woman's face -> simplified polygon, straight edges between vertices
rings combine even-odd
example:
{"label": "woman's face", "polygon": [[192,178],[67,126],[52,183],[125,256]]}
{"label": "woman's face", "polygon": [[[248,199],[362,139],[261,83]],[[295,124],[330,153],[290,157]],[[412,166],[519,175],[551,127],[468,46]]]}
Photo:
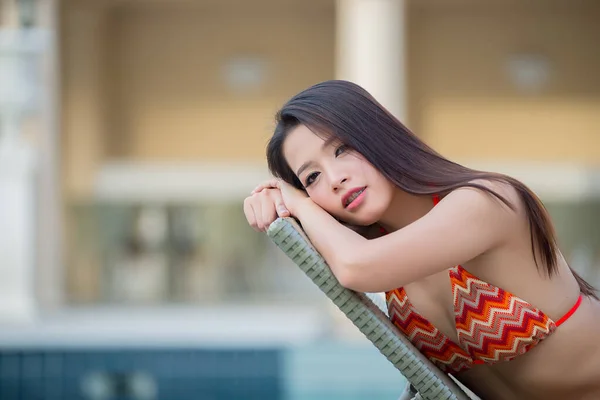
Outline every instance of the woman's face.
{"label": "woman's face", "polygon": [[336,142],[328,143],[323,139],[315,134],[304,125],[298,125],[289,133],[284,142],[283,149],[284,156],[289,165],[306,189],[308,194],[315,203],[332,215],[348,223],[359,225],[370,225],[378,221],[389,207],[395,192],[395,186],[368,162],[361,154]]}

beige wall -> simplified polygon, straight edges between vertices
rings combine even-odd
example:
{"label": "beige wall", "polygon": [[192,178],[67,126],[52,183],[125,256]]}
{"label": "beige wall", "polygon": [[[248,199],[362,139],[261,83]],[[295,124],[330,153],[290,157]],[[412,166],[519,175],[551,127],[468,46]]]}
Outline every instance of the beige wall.
{"label": "beige wall", "polygon": [[105,75],[107,18],[103,7],[92,6],[70,7],[64,6],[61,15],[61,48],[62,116],[61,148],[63,181],[66,194],[70,197],[88,197],[99,164],[103,161],[105,154],[105,137],[108,123],[106,109],[107,96]]}
{"label": "beige wall", "polygon": [[[256,0],[251,3],[239,0],[215,1],[77,1],[64,1],[62,29],[63,51],[63,154],[67,196],[87,197],[99,164],[108,159],[125,157],[135,160],[210,160],[263,161],[265,144],[271,132],[273,113],[290,95],[318,81],[334,78],[334,24],[333,0]],[[545,1],[528,2],[527,8],[514,1],[509,8],[496,1],[482,3],[466,0],[452,4],[412,0],[408,11],[409,126],[445,155],[462,160],[510,160],[575,161],[591,164],[600,161],[600,52],[595,41],[600,37],[600,6],[592,1],[562,2],[563,6],[546,7]],[[507,55],[521,51],[540,51],[551,59],[555,71],[548,89],[540,95],[520,95],[511,86],[503,68]],[[221,78],[220,68],[229,57],[238,55],[258,55],[268,61],[271,73],[262,91],[239,96],[228,91]]]}
{"label": "beige wall", "polygon": [[[600,164],[600,50],[598,46],[600,7],[598,3],[578,1],[550,7],[542,2],[528,2],[527,6],[515,4],[507,8],[497,4],[487,7],[482,4],[457,7],[413,7],[410,16],[410,124],[416,132],[444,154],[452,158],[557,161],[573,161]],[[522,95],[513,88],[503,68],[507,57],[513,52],[539,52],[547,56],[553,65],[553,74],[546,90],[539,94]]]}
{"label": "beige wall", "polygon": [[[89,193],[95,168],[102,160],[124,157],[135,160],[207,161],[212,159],[261,162],[264,158],[265,143],[272,132],[274,113],[283,102],[298,91],[316,82],[333,78],[334,14],[333,1],[303,2],[290,0],[286,2],[270,2],[254,7],[232,7],[231,3],[157,2],[106,3],[72,2],[63,7],[65,158],[67,191],[77,196]],[[269,76],[261,91],[240,94],[229,91],[222,77],[221,68],[230,57],[259,56],[267,61]]]}
{"label": "beige wall", "polygon": [[[297,91],[313,83],[333,77],[333,13],[307,9],[290,15],[283,10],[253,10],[194,9],[189,7],[155,8],[138,8],[122,11],[115,18],[111,35],[113,46],[114,74],[113,115],[118,116],[114,130],[116,142],[128,137],[125,154],[136,159],[225,159],[264,160],[264,147],[271,131],[273,117],[279,105]],[[237,95],[229,90],[222,78],[221,69],[228,59],[240,55],[258,56],[267,61],[267,68],[271,73],[260,92]]]}

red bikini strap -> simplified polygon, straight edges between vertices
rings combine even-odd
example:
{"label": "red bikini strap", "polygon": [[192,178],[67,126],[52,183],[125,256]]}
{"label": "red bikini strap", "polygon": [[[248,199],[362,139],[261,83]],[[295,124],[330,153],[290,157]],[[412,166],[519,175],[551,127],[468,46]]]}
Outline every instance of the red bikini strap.
{"label": "red bikini strap", "polygon": [[574,312],[578,309],[582,301],[583,297],[584,296],[580,294],[580,295],[575,305],[562,317],[555,323],[556,327],[557,327],[564,323],[568,318],[572,316]]}

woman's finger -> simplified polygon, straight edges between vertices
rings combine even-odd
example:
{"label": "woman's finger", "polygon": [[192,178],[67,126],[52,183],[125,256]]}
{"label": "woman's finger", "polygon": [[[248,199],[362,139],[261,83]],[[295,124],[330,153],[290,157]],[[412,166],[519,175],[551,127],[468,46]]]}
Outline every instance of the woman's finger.
{"label": "woman's finger", "polygon": [[251,196],[251,203],[253,211],[255,216],[256,222],[256,227],[258,231],[263,231],[264,229],[261,201],[262,201],[259,194],[255,194]]}
{"label": "woman's finger", "polygon": [[260,192],[261,202],[261,215],[262,219],[261,223],[263,231],[266,231],[272,222],[277,218],[277,214],[275,208],[275,204],[273,200],[269,194],[269,192]]}
{"label": "woman's finger", "polygon": [[272,196],[277,214],[280,217],[289,217],[291,214],[285,205],[280,189],[276,191],[272,191],[271,197]]}
{"label": "woman's finger", "polygon": [[252,199],[253,198],[249,197],[244,200],[243,208],[244,212],[244,213],[250,226],[256,231],[259,231],[257,224],[257,221],[252,204]]}
{"label": "woman's finger", "polygon": [[258,185],[251,193],[252,194],[258,193],[265,189],[278,188],[279,188],[279,183],[277,179],[271,179]]}

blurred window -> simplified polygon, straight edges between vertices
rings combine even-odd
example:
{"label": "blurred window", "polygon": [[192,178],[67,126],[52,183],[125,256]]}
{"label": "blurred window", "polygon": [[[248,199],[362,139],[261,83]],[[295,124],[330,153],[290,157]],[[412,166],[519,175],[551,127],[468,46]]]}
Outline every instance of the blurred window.
{"label": "blurred window", "polygon": [[300,300],[315,294],[310,282],[271,242],[264,234],[257,233],[248,226],[240,203],[207,203],[189,204],[104,203],[73,205],[67,211],[67,299],[70,304],[95,303],[144,304],[169,303],[216,303],[281,300],[289,301]]}

